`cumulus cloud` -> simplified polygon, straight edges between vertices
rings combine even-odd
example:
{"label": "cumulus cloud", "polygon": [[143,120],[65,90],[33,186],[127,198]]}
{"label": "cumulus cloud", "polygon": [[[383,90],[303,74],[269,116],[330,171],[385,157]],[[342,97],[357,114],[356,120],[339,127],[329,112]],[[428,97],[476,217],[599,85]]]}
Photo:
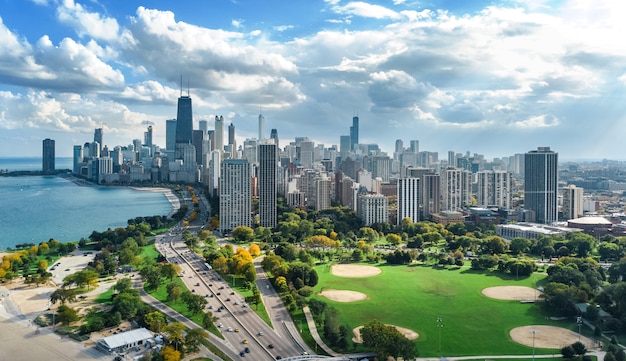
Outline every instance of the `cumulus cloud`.
{"label": "cumulus cloud", "polygon": [[88,36],[97,39],[102,39],[110,41],[114,40],[118,37],[119,29],[119,25],[116,19],[103,16],[96,12],[87,11],[81,4],[76,3],[72,0],[64,0],[57,9],[57,15],[60,21],[73,27],[81,37]]}
{"label": "cumulus cloud", "polygon": [[396,12],[392,10],[379,5],[370,4],[365,2],[355,1],[342,6],[338,5],[333,6],[332,10],[339,14],[343,14],[354,15],[362,17],[380,19],[388,18],[391,19],[398,19],[402,16]]}

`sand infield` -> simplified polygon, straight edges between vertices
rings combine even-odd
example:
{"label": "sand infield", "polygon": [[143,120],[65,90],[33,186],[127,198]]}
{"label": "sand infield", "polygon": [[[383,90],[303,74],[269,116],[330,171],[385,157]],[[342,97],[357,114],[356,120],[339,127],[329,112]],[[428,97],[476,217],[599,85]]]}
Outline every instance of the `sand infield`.
{"label": "sand infield", "polygon": [[355,302],[365,300],[369,297],[365,294],[360,292],[347,290],[343,290],[325,289],[317,294],[327,298],[333,301],[340,302]]}
{"label": "sand infield", "polygon": [[358,278],[375,276],[383,272],[381,269],[373,266],[362,265],[342,264],[336,264],[331,266],[331,271],[333,275],[341,277],[352,278]]}
{"label": "sand infield", "polygon": [[526,301],[539,299],[542,297],[542,293],[535,289],[529,287],[521,286],[499,286],[495,287],[489,287],[482,290],[482,294],[490,298],[502,300],[526,300]]}
{"label": "sand infield", "polygon": [[[538,348],[559,349],[579,341],[579,334],[567,329],[559,327],[542,325],[531,325],[529,326],[523,326],[515,328],[510,331],[510,335],[513,341],[531,347],[533,346],[533,332],[534,334],[534,346]],[[585,345],[588,350],[597,349],[597,343],[593,340],[584,336],[580,336],[580,341]]]}

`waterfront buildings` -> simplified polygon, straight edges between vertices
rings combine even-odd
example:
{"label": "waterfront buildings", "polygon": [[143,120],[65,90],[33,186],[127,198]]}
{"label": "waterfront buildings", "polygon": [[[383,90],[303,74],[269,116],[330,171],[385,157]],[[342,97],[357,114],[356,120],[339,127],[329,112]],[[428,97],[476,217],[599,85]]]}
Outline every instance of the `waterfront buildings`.
{"label": "waterfront buildings", "polygon": [[47,138],[43,140],[42,147],[42,170],[44,173],[53,172],[55,171],[55,141],[51,139]]}

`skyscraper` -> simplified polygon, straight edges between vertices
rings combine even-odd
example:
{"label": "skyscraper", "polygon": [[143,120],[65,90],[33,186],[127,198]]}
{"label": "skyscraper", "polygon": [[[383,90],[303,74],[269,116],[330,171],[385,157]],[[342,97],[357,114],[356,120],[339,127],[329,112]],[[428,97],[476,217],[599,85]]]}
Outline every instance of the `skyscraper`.
{"label": "skyscraper", "polygon": [[446,211],[456,211],[471,203],[471,172],[459,168],[449,167],[441,171],[441,183],[442,205],[441,210]]}
{"label": "skyscraper", "polygon": [[558,166],[558,153],[550,150],[550,147],[538,147],[538,149],[526,153],[524,159],[525,178],[524,187],[524,208],[535,212],[535,218],[538,223],[548,224],[557,221],[558,178],[557,168]]}
{"label": "skyscraper", "polygon": [[235,126],[231,123],[228,128],[228,144],[232,146],[233,154],[236,153],[236,147],[235,130]]}
{"label": "skyscraper", "polygon": [[55,141],[51,139],[47,138],[43,140],[42,147],[42,169],[43,173],[55,171]]}
{"label": "skyscraper", "polygon": [[273,142],[269,141],[259,143],[258,155],[259,157],[259,209],[260,225],[264,227],[275,227],[277,222],[277,147]]}
{"label": "skyscraper", "polygon": [[73,173],[76,174],[80,174],[80,165],[83,163],[84,157],[83,145],[74,145],[73,150]]}
{"label": "skyscraper", "polygon": [[353,120],[353,124],[350,128],[351,148],[351,150],[354,150],[356,145],[359,144],[359,118],[358,116],[354,116],[352,120]]}
{"label": "skyscraper", "polygon": [[206,134],[202,130],[198,129],[192,131],[192,144],[195,149],[195,156],[196,154],[195,160],[196,164],[201,165],[203,164],[203,156],[209,151],[205,145]]}
{"label": "skyscraper", "polygon": [[419,208],[420,200],[420,178],[416,177],[407,177],[398,179],[397,186],[397,224],[400,224],[403,219],[408,218],[413,222],[417,222],[420,221],[420,206]]}
{"label": "skyscraper", "polygon": [[100,153],[104,144],[103,143],[103,128],[96,128],[94,132],[94,142],[97,142],[99,146],[98,151],[98,153]]}
{"label": "skyscraper", "polygon": [[263,139],[264,139],[265,117],[261,114],[259,114],[258,119],[258,139],[259,141]]}
{"label": "skyscraper", "polygon": [[178,104],[176,124],[176,144],[191,144],[192,140],[192,131],[193,127],[192,112],[192,101],[189,95],[184,96],[182,94],[178,99]]}
{"label": "skyscraper", "polygon": [[250,164],[244,159],[227,159],[222,162],[221,166],[219,192],[220,224],[219,228],[223,232],[229,232],[239,226],[251,226],[251,175]]}
{"label": "skyscraper", "polygon": [[176,137],[176,131],[177,123],[176,119],[169,119],[167,120],[166,121],[166,149],[169,151],[175,151]]}
{"label": "skyscraper", "polygon": [[277,149],[280,149],[279,140],[278,136],[277,129],[273,128],[270,133],[270,139],[273,139],[274,141],[275,146],[276,144]]}
{"label": "skyscraper", "polygon": [[215,125],[214,123],[215,131],[214,136],[215,144],[214,148],[215,150],[219,150],[221,153],[224,149],[224,120],[223,116],[218,117],[217,115],[215,118]]}

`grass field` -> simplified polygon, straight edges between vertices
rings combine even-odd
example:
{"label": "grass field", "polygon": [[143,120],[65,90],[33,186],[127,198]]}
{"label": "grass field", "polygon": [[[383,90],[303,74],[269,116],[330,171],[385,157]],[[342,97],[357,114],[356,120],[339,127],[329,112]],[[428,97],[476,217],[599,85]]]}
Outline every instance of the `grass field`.
{"label": "grass field", "polygon": [[[344,278],[333,276],[328,265],[321,265],[316,268],[320,281],[315,289],[316,293],[324,289],[354,290],[369,295],[368,300],[351,303],[334,302],[320,296],[314,296],[339,310],[342,323],[354,328],[375,319],[385,323],[412,329],[420,334],[416,344],[421,357],[439,356],[439,341],[441,345],[441,354],[445,356],[531,354],[531,348],[512,342],[508,334],[512,328],[523,325],[540,324],[569,327],[569,322],[547,320],[539,304],[521,303],[517,301],[503,301],[487,298],[480,293],[483,288],[494,286],[513,285],[533,287],[545,278],[545,274],[535,274],[528,278],[516,280],[495,273],[475,272],[466,267],[460,268],[442,268],[422,265],[402,266],[379,265],[383,274],[366,278]],[[536,349],[536,353],[552,353],[555,351]],[[437,318],[441,318],[443,327],[437,328]]]}

